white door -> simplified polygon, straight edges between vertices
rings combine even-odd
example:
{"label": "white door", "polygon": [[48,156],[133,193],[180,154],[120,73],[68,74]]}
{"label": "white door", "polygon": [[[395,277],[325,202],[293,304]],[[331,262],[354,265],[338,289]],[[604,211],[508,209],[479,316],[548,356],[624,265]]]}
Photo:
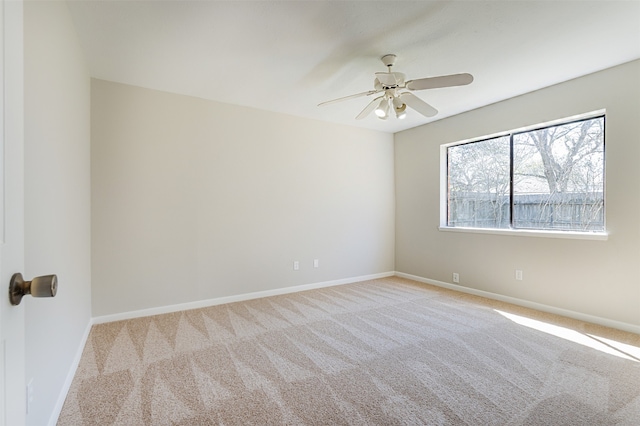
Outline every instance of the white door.
{"label": "white door", "polygon": [[0,426],[24,425],[26,416],[26,408],[24,314],[24,302],[19,306],[11,306],[8,299],[8,289],[10,277],[17,272],[23,272],[24,262],[24,186],[23,135],[24,131],[23,104],[23,5],[21,0],[0,0],[0,50],[0,128],[0,376]]}

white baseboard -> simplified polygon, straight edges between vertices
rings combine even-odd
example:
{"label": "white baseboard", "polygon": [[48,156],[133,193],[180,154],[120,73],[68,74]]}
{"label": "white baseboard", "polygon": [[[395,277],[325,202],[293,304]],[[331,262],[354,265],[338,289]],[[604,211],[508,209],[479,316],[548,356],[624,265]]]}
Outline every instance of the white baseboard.
{"label": "white baseboard", "polygon": [[92,320],[89,320],[80,342],[74,358],[68,372],[64,383],[48,422],[48,426],[55,426],[57,423],[65,402],[68,393],[78,368],[85,347],[93,324]]}
{"label": "white baseboard", "polygon": [[396,276],[428,284],[487,298],[505,302],[520,306],[567,317],[583,321],[633,333],[640,334],[640,326],[623,322],[582,313],[569,310],[526,300],[462,286],[422,277],[400,272],[395,272]]}
{"label": "white baseboard", "polygon": [[94,317],[91,322],[94,324],[98,324],[155,315],[200,308],[242,301],[309,290],[363,281],[394,276],[395,272],[380,273],[322,282],[308,284],[263,291],[254,292],[236,295],[171,305],[159,307]]}

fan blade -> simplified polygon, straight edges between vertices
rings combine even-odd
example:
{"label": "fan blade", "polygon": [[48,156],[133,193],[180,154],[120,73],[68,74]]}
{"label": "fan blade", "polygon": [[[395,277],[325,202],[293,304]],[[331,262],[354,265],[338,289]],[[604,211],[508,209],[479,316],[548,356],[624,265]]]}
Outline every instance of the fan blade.
{"label": "fan blade", "polygon": [[368,115],[376,108],[379,103],[379,101],[385,96],[379,96],[371,101],[356,117],[357,120],[363,119]]}
{"label": "fan blade", "polygon": [[436,77],[424,78],[415,80],[411,80],[406,83],[406,87],[410,90],[421,90],[446,87],[466,85],[470,84],[473,80],[473,75],[466,73],[456,74]]}
{"label": "fan blade", "polygon": [[430,117],[435,116],[438,112],[436,109],[416,96],[409,92],[405,92],[400,95],[401,100],[407,105],[426,117]]}
{"label": "fan blade", "polygon": [[323,102],[317,105],[321,106],[338,102],[346,100],[360,97],[365,96],[367,96],[380,92],[380,90],[371,90],[369,91],[360,93],[336,99]]}

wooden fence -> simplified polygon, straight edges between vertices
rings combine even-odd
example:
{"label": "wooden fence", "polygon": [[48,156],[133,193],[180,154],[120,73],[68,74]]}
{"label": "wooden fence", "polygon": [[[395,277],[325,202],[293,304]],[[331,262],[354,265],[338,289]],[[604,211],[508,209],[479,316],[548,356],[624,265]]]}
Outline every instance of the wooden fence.
{"label": "wooden fence", "polygon": [[[523,194],[515,194],[513,207],[514,223],[514,228],[523,229],[539,229],[585,231],[604,231],[604,200],[602,192],[589,193]],[[457,192],[450,195],[449,204],[448,225],[455,227],[500,228],[510,228],[510,208],[508,195],[466,192],[466,193]]]}

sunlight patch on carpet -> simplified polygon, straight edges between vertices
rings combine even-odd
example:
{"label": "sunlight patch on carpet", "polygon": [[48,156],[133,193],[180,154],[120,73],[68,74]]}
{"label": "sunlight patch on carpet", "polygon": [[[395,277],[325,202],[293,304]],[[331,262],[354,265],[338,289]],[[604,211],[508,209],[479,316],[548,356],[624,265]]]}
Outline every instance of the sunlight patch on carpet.
{"label": "sunlight patch on carpet", "polygon": [[518,324],[576,343],[595,349],[602,352],[636,362],[640,362],[640,348],[612,340],[599,337],[594,335],[581,333],[575,330],[570,329],[541,321],[510,313],[494,309],[495,312]]}

